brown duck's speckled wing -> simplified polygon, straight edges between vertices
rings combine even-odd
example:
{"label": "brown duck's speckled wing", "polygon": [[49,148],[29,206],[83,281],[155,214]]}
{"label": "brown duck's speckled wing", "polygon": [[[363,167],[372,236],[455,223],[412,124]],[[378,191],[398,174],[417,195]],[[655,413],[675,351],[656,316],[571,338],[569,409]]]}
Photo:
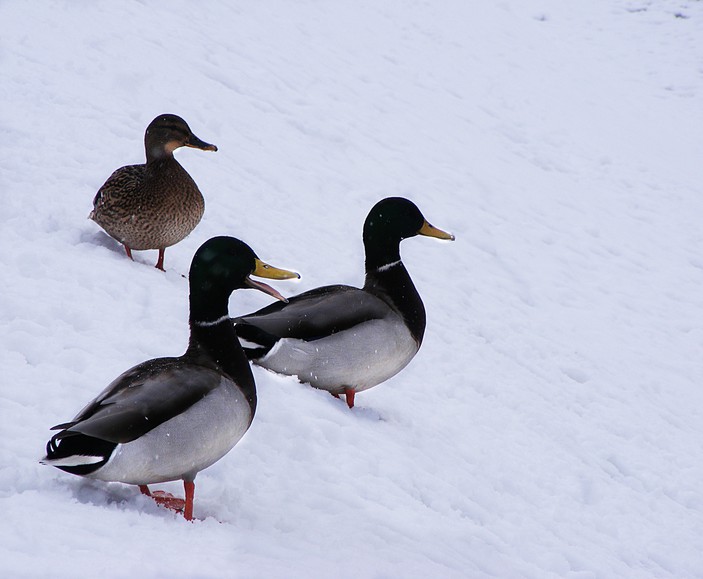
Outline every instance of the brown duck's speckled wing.
{"label": "brown duck's speckled wing", "polygon": [[115,170],[112,174],[98,191],[93,201],[94,210],[100,210],[102,206],[118,200],[125,197],[142,188],[146,175],[146,165],[135,165],[125,166]]}

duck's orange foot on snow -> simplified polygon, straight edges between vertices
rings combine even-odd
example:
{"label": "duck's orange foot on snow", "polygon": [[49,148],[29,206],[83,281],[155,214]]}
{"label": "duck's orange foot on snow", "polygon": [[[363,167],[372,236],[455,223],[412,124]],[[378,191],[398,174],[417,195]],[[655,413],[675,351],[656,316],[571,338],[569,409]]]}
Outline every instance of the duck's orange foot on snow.
{"label": "duck's orange foot on snow", "polygon": [[185,500],[178,498],[167,492],[161,491],[157,491],[151,492],[147,485],[138,485],[141,493],[154,499],[159,504],[163,505],[168,508],[182,513],[185,519],[190,521],[193,520],[193,510],[194,492],[195,486],[193,481],[184,481],[185,496]]}
{"label": "duck's orange foot on snow", "polygon": [[162,505],[169,509],[182,513],[185,511],[186,501],[183,499],[176,497],[170,493],[163,491],[150,491],[147,485],[138,485],[141,493],[152,498],[157,504]]}

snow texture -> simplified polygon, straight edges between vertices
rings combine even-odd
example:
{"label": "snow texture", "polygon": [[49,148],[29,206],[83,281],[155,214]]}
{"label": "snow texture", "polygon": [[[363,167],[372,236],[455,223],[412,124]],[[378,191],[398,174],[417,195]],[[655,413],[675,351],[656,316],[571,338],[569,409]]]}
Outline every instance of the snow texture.
{"label": "snow texture", "polygon": [[[0,302],[0,577],[526,578],[703,577],[703,76],[703,2],[696,0],[355,1],[247,2],[6,0],[0,4],[0,269],[5,284]],[[38,464],[51,426],[69,419],[119,373],[146,359],[183,353],[187,342],[187,273],[194,251],[209,237],[226,234],[242,238],[267,262],[302,272],[301,282],[274,284],[286,296],[329,283],[363,284],[362,223],[373,203],[392,194],[413,199],[431,223],[456,235],[454,244],[419,237],[402,242],[402,255],[428,310],[425,344],[410,365],[392,380],[359,395],[352,411],[329,394],[256,368],[260,407],[250,431],[229,454],[197,477],[194,524],[154,504],[131,486],[87,481]],[[166,251],[166,273],[155,270],[156,251],[135,252],[135,263],[87,217],[94,194],[114,168],[143,161],[143,129],[164,111],[183,116],[197,136],[220,147],[215,154],[184,148],[176,154],[205,195],[206,215],[190,237]],[[231,315],[247,313],[271,302],[260,292],[238,291],[229,302]],[[179,482],[158,486],[182,496]]]}

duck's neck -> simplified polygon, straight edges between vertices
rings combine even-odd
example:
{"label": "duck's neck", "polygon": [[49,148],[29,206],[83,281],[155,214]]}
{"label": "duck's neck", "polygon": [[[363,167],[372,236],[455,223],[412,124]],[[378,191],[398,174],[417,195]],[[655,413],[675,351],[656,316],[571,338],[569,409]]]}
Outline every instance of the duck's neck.
{"label": "duck's neck", "polygon": [[197,186],[189,174],[176,159],[172,153],[162,152],[158,155],[147,156],[147,162],[146,167],[147,179],[158,184],[163,185],[163,190],[170,193],[173,189],[173,184],[178,183],[182,184],[187,183],[191,186],[175,190],[183,190],[191,194],[200,195]]}
{"label": "duck's neck", "polygon": [[171,163],[169,162],[177,163],[172,150],[168,150],[163,143],[157,142],[153,144],[145,143],[146,160],[148,165],[156,163]]}
{"label": "duck's neck", "polygon": [[256,408],[257,398],[255,385],[251,369],[234,331],[234,327],[228,315],[228,305],[229,295],[194,295],[191,291],[190,304],[190,340],[187,354],[197,358],[205,356],[221,370],[235,381],[246,397],[250,404],[253,412]]}
{"label": "duck's neck", "polygon": [[400,257],[399,242],[383,247],[366,244],[366,273],[364,289],[376,295],[394,307],[403,317],[411,333],[419,345],[422,341],[426,323],[426,315],[423,303]]}

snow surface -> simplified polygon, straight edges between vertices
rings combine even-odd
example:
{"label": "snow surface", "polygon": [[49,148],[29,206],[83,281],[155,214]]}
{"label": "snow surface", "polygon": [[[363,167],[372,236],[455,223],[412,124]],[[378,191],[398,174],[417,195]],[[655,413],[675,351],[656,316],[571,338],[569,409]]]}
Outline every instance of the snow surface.
{"label": "snow surface", "polygon": [[[0,269],[5,286],[0,304],[0,577],[469,577],[532,578],[703,577],[703,195],[703,2],[695,0],[310,1],[210,2],[3,1],[0,5]],[[213,235],[230,234],[247,241],[265,261],[302,272],[301,283],[275,283],[287,295],[329,283],[363,283],[362,221],[375,201],[389,195],[406,195],[418,204],[430,222],[458,236],[454,244],[419,238],[404,241],[401,252],[429,312],[425,343],[412,364],[392,380],[358,396],[356,409],[293,380],[255,369],[261,404],[251,429],[236,449],[197,477],[194,524],[152,503],[131,486],[90,482],[38,464],[52,425],[69,419],[117,375],[143,359],[183,353],[187,339],[187,281],[183,277],[198,246]],[[155,270],[156,252],[135,252],[135,263],[87,217],[95,192],[116,167],[142,162],[145,125],[163,111],[182,115],[199,137],[220,147],[216,154],[182,149],[176,154],[206,196],[206,216],[189,238],[166,252],[166,273]],[[270,302],[262,293],[240,291],[230,301],[231,314],[244,314]],[[161,487],[182,494],[179,482]]]}

